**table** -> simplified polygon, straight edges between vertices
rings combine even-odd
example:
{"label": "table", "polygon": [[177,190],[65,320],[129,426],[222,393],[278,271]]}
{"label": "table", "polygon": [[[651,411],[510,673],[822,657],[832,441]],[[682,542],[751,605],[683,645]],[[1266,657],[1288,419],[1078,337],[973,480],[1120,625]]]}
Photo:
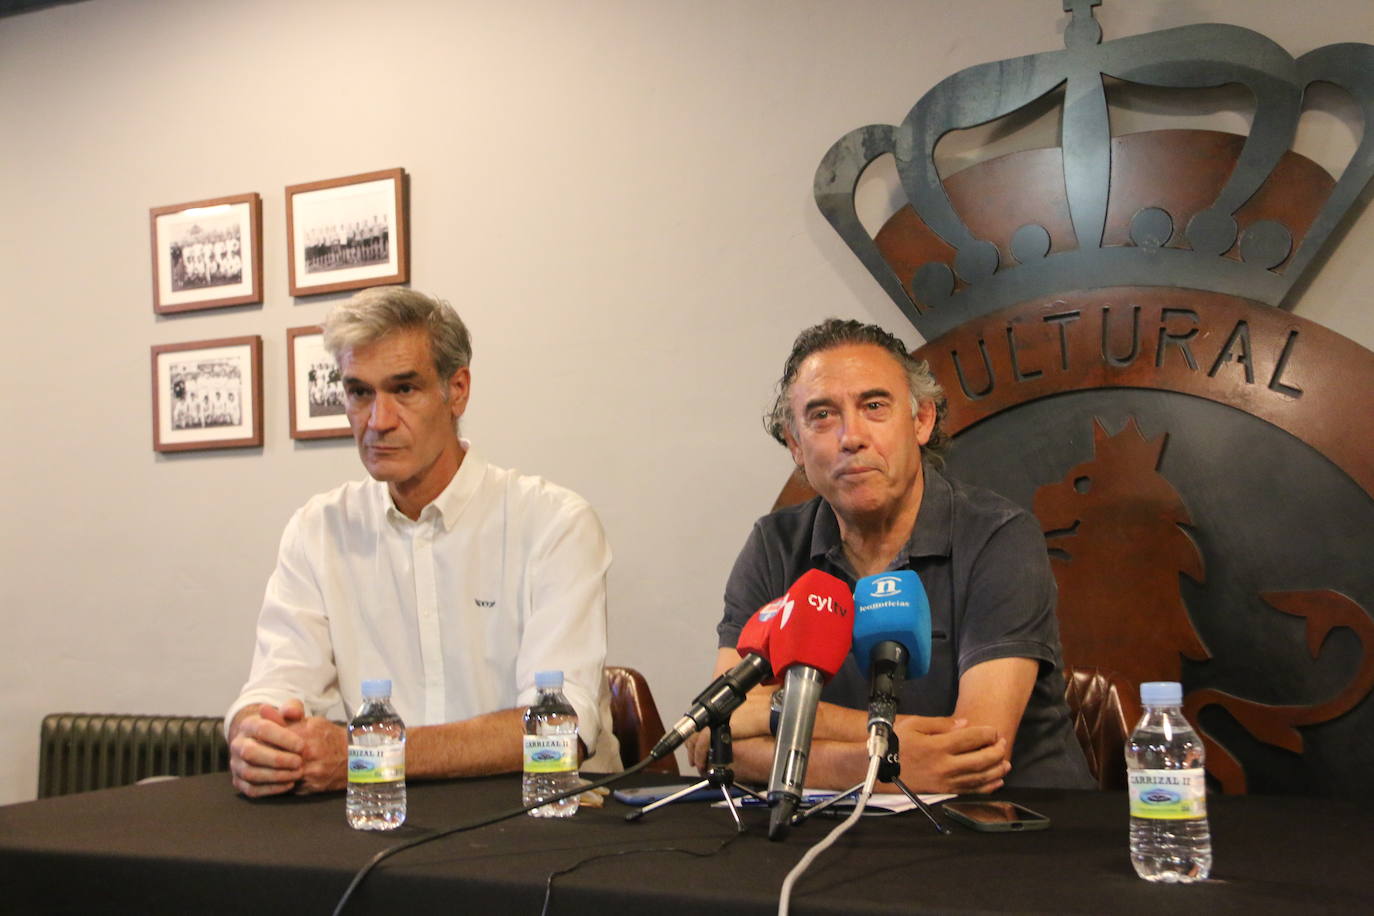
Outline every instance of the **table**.
{"label": "table", "polygon": [[[1216,880],[1192,887],[1153,885],[1136,879],[1128,861],[1126,801],[1123,793],[1022,790],[1002,793],[1052,817],[1049,831],[1019,834],[980,834],[956,827],[950,836],[938,836],[918,813],[865,819],[816,862],[795,887],[793,914],[961,912],[1124,913],[1374,913],[1374,806],[1364,801],[1248,796],[1210,798]],[[519,776],[410,785],[409,823],[390,834],[359,833],[346,828],[341,795],[251,801],[236,795],[223,773],[0,807],[0,912],[329,913],[352,876],[373,854],[398,841],[516,807]],[[797,829],[783,842],[768,841],[766,811],[745,811],[746,833],[709,858],[692,857],[717,849],[734,831],[728,813],[697,802],[672,806],[631,825],[622,820],[628,808],[610,801],[564,822],[521,817],[417,847],[383,863],[360,887],[347,913],[540,913],[548,874],[593,856],[642,850],[589,862],[554,882],[548,913],[763,914],[775,912],[780,883],[802,854],[835,823],[816,820]],[[635,776],[633,785],[665,781]]]}

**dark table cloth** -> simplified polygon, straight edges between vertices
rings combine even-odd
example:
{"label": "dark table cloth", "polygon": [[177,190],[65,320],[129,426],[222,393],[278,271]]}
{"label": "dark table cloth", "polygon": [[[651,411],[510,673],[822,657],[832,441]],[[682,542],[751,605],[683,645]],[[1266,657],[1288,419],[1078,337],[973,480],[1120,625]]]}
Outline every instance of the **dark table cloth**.
{"label": "dark table cloth", "polygon": [[[1053,818],[1046,832],[983,835],[955,826],[949,836],[939,836],[919,814],[866,818],[812,866],[793,891],[793,914],[1004,912],[1053,913],[1374,913],[1374,806],[1362,801],[1253,796],[1209,798],[1215,859],[1212,882],[1191,886],[1152,885],[1135,877],[1127,856],[1127,804],[1123,793],[1026,791],[1004,793]],[[235,794],[224,773],[0,807],[0,912],[329,913],[353,875],[373,854],[399,841],[517,807],[519,776],[410,785],[409,822],[390,834],[357,833],[345,826],[342,795],[250,801]],[[553,882],[550,914],[676,913],[763,914],[775,912],[782,879],[804,853],[836,823],[819,819],[797,828],[784,843],[768,841],[766,811],[745,811],[746,833],[708,859],[690,855],[712,852],[735,831],[727,812],[699,803],[672,805],[630,825],[624,806],[612,801],[565,821],[519,817],[435,841],[387,860],[366,879],[350,903],[347,913],[540,913],[549,874],[597,855],[640,850],[590,861]],[[636,776],[632,784],[664,781]]]}

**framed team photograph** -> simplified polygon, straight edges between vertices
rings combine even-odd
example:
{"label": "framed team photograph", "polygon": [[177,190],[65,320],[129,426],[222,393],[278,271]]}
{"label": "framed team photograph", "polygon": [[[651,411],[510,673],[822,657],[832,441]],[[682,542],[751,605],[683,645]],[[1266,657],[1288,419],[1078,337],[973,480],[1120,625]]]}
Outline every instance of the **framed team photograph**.
{"label": "framed team photograph", "polygon": [[301,296],[409,282],[408,217],[405,170],[398,168],[286,187],[288,254],[291,296]]}
{"label": "framed team photograph", "polygon": [[152,346],[153,449],[162,452],[261,446],[263,442],[262,423],[262,340],[258,335]]}
{"label": "framed team photograph", "polygon": [[346,438],[352,436],[346,413],[342,380],[336,361],[324,348],[322,327],[315,325],[287,329],[288,377],[290,384],[290,436],[294,439]]}
{"label": "framed team photograph", "polygon": [[165,314],[262,302],[261,201],[258,194],[250,193],[150,209],[155,313]]}

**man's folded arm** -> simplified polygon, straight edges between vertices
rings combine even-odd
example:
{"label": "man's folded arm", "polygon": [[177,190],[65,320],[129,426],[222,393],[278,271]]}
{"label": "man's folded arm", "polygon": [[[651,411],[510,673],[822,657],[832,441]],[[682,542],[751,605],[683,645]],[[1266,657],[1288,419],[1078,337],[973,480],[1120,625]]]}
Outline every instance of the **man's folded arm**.
{"label": "man's folded arm", "polygon": [[[1011,740],[987,721],[963,718],[957,710],[955,718],[898,715],[897,730],[902,747],[903,781],[916,792],[989,792],[999,787],[1008,768]],[[846,788],[863,780],[867,765],[867,711],[823,703],[818,705],[807,772],[807,786],[830,789]],[[762,784],[769,779],[776,745],[768,729],[769,701],[776,685],[757,687],[731,719],[735,773],[742,782]],[[1015,665],[998,665],[967,682],[961,678],[960,693],[1015,684],[1017,691],[1025,672],[1014,673]],[[998,723],[1010,722],[1012,735],[1026,701],[1023,696],[1018,707],[1014,693],[996,701],[969,702],[969,710],[981,716],[997,711],[1003,715]],[[730,668],[740,659],[735,649],[718,649],[716,675]],[[692,744],[692,760],[699,768],[705,766],[706,740],[700,737]],[[1027,659],[1000,659],[996,662],[1028,662],[1033,683],[1035,662]],[[965,678],[994,663],[990,662],[970,669]],[[1015,707],[1015,721],[1011,721],[1008,710]]]}
{"label": "man's folded arm", "polygon": [[[594,510],[579,497],[567,492],[561,495],[565,502],[531,554],[528,574],[531,587],[530,616],[525,622],[516,662],[517,706],[522,710],[536,701],[535,674],[542,670],[561,670],[564,675],[563,693],[578,714],[580,738],[587,756],[593,755],[602,741],[601,728],[610,726],[609,718],[602,722],[603,707],[605,650],[607,641],[606,576],[612,557],[602,526]],[[600,762],[618,769],[618,760]]]}
{"label": "man's folded arm", "polygon": [[406,762],[408,778],[449,778],[487,775],[516,771],[522,768],[523,728],[524,708],[512,708],[479,715],[462,721],[408,729]]}
{"label": "man's folded arm", "polygon": [[954,717],[971,723],[990,727],[1007,740],[1006,759],[1011,761],[1011,748],[1036,680],[1040,664],[1036,659],[1021,657],[1003,657],[980,663],[968,669],[959,679],[959,691]]}
{"label": "man's folded arm", "polygon": [[579,735],[588,754],[595,753],[602,725],[598,703],[603,690],[606,637],[605,578],[612,558],[600,521],[585,500],[564,492],[565,503],[530,556],[531,607],[516,661],[517,705],[460,721],[410,729],[407,741],[407,773],[418,778],[447,778],[476,776],[517,771],[523,767],[524,711],[537,697],[533,676],[540,670],[561,670],[564,674],[564,694],[579,716]]}
{"label": "man's folded arm", "polygon": [[[279,709],[266,703],[242,709],[231,726],[231,772],[235,786],[247,796],[277,795],[289,791],[301,794],[343,790],[347,783],[347,742],[345,726],[319,717],[305,716],[299,701],[289,701]],[[523,708],[515,708],[484,714],[462,721],[407,729],[407,778],[449,778],[487,775],[514,771],[522,768]]]}
{"label": "man's folded arm", "polygon": [[333,646],[322,593],[316,582],[304,550],[300,530],[304,509],[292,516],[281,536],[276,567],[268,582],[256,628],[256,641],[249,677],[225,717],[227,737],[232,739],[232,725],[243,709],[265,703],[279,707],[293,699],[301,700],[309,714],[323,713],[341,703],[333,657]]}
{"label": "man's folded arm", "polygon": [[333,782],[338,737],[324,718],[305,723],[310,712],[322,712],[340,703],[330,634],[322,595],[312,573],[301,542],[300,527],[303,510],[298,510],[289,521],[280,540],[277,565],[267,585],[256,631],[257,637],[249,678],[225,716],[225,734],[229,743],[231,780],[238,790],[249,796],[270,795]]}

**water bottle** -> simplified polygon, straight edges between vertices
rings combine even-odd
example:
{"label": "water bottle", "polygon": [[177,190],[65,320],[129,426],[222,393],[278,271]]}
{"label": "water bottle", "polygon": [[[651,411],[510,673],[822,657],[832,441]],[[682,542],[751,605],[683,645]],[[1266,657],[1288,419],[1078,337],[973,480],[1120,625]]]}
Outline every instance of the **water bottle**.
{"label": "water bottle", "polygon": [[1147,881],[1171,883],[1190,883],[1207,879],[1211,869],[1212,854],[1205,793],[1204,750],[1200,739],[1181,712],[1182,690],[1178,682],[1148,682],[1141,685],[1141,701],[1146,710],[1125,748],[1131,821],[1130,832],[1130,855],[1136,873]]}
{"label": "water bottle", "polygon": [[[562,671],[543,671],[536,674],[537,700],[524,713],[524,732],[522,804],[527,806],[579,785],[577,715],[562,692],[564,679]],[[528,813],[535,817],[571,817],[578,809],[578,796],[574,794],[563,800],[531,809]]]}
{"label": "water bottle", "polygon": [[363,705],[348,726],[348,780],[346,802],[346,815],[349,826],[359,830],[391,830],[400,826],[406,818],[405,753],[405,726],[391,704],[391,680],[364,680],[362,684]]}

